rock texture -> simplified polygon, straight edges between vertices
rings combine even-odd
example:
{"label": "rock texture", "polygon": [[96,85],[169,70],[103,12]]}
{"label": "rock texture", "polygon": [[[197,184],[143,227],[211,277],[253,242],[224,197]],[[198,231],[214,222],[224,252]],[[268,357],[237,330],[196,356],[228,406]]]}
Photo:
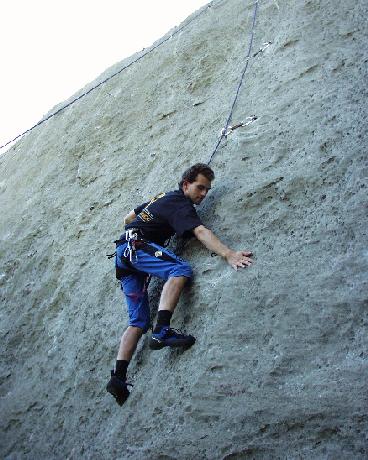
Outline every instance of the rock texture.
{"label": "rock texture", "polygon": [[[233,132],[221,146],[212,163],[216,176],[213,190],[199,211],[206,225],[235,249],[254,250],[256,262],[252,268],[236,272],[194,240],[187,244],[181,255],[192,263],[197,277],[182,297],[172,322],[197,336],[196,346],[183,353],[171,350],[149,351],[146,337],[140,345],[129,372],[135,388],[126,404],[120,409],[104,391],[127,317],[112,263],[104,255],[115,250],[112,242],[122,231],[122,217],[136,205],[160,191],[174,189],[182,171],[192,163],[207,160],[228,115],[248,47],[254,5],[253,1],[216,1],[171,40],[23,138],[0,159],[1,238],[1,457],[5,459],[268,459],[367,459],[367,350],[368,300],[366,108],[367,84],[367,4],[362,0],[353,2],[325,0],[259,1],[252,56],[267,40],[273,44],[251,60],[233,117],[234,124],[256,114],[257,122]],[[137,57],[139,53],[105,72],[97,83]],[[151,283],[152,305],[154,312],[160,285]]]}

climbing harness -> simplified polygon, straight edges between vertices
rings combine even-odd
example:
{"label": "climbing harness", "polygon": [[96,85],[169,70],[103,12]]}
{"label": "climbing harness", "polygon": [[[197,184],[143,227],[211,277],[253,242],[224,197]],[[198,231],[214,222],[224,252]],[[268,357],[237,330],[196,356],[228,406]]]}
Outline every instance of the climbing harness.
{"label": "climbing harness", "polygon": [[[143,238],[138,238],[138,229],[133,228],[126,231],[124,239],[115,240],[114,243],[118,246],[126,242],[127,242],[127,246],[123,253],[124,258],[131,263],[133,262],[133,257],[135,262],[137,261],[137,257],[136,253],[137,247],[137,241],[143,242]],[[116,256],[117,252],[115,251],[114,253],[105,255],[110,259]]]}
{"label": "climbing harness", "polygon": [[127,246],[123,254],[124,258],[128,258],[131,263],[133,262],[133,257],[134,255],[134,260],[137,261],[136,248],[136,242],[138,239],[138,234],[136,229],[130,229],[125,232],[125,239],[127,242]]}
{"label": "climbing harness", "polygon": [[[137,252],[136,254],[137,249],[143,249],[156,257],[159,257],[167,260],[167,255],[161,251],[154,250],[148,249],[150,241],[143,237],[141,231],[137,228],[134,228],[126,230],[124,238],[113,241],[118,246],[127,242],[127,246],[122,255],[126,262],[130,264],[138,261]],[[171,241],[171,237],[164,242],[162,246],[165,248],[169,245]],[[110,259],[116,256],[116,251],[111,254],[106,254],[106,258]]]}
{"label": "climbing harness", "polygon": [[220,135],[222,135],[227,138],[235,129],[239,129],[238,128],[247,126],[255,121],[258,117],[257,118],[254,114],[253,116],[247,117],[246,122],[241,122],[235,125],[227,127],[227,131],[225,133],[225,128],[222,130]]}
{"label": "climbing harness", "polygon": [[[116,279],[121,280],[123,276],[127,276],[138,272],[135,268],[132,263],[138,261],[136,251],[141,245],[146,244],[146,240],[143,239],[139,234],[139,229],[134,228],[126,231],[124,237],[121,239],[113,241],[117,247],[123,244],[127,243],[127,246],[121,256],[121,262],[124,266],[119,266],[117,258],[115,259]],[[117,251],[111,254],[107,254],[108,258],[117,257]]]}

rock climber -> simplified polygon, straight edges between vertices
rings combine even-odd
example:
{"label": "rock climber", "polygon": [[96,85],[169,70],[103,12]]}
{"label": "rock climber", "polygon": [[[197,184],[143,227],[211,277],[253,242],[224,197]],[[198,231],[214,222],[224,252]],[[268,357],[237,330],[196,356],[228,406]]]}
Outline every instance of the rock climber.
{"label": "rock climber", "polygon": [[187,335],[170,327],[171,318],[185,284],[192,276],[193,272],[189,264],[165,247],[165,242],[175,234],[184,238],[196,237],[207,249],[223,257],[229,265],[236,270],[240,267],[246,267],[252,264],[252,253],[248,251],[234,251],[219,240],[210,229],[206,228],[197,214],[194,205],[199,205],[207,195],[215,174],[207,164],[197,163],[183,173],[178,190],[162,193],[131,211],[124,219],[125,233],[116,241],[117,245],[115,263],[118,278],[127,303],[129,318],[129,325],[122,336],[116,362],[115,370],[111,371],[111,378],[106,387],[107,391],[113,395],[119,405],[123,404],[129,396],[127,377],[127,368],[142,335],[148,331],[150,322],[150,314],[147,287],[151,275],[166,281],[163,287],[158,308],[157,322],[151,336],[149,345],[151,349],[156,350],[166,347],[177,347],[188,348],[196,342],[192,335]]}

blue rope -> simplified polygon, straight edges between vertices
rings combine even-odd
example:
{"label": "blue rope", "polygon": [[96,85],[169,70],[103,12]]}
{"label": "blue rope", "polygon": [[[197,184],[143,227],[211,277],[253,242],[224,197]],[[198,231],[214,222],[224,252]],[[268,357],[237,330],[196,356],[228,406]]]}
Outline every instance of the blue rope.
{"label": "blue rope", "polygon": [[189,21],[181,27],[175,31],[169,36],[156,45],[151,48],[146,52],[130,63],[126,65],[118,71],[96,85],[91,88],[87,91],[64,106],[40,121],[33,126],[6,143],[0,146],[0,150],[1,149],[18,139],[55,116],[78,101],[86,96],[93,91],[125,70],[162,45],[180,32],[195,20],[212,6],[212,2],[207,5],[207,8],[205,8],[196,15]]}
{"label": "blue rope", "polygon": [[247,70],[250,56],[253,44],[255,24],[258,10],[258,0],[256,0],[254,9],[252,26],[250,40],[249,44],[248,53],[246,57],[246,63],[242,72],[240,80],[237,88],[235,97],[232,104],[231,109],[224,128],[222,131],[214,150],[211,155],[209,160],[207,164],[210,164],[220,145],[227,131],[230,124],[235,105],[237,101],[241,86],[242,86],[244,77]]}

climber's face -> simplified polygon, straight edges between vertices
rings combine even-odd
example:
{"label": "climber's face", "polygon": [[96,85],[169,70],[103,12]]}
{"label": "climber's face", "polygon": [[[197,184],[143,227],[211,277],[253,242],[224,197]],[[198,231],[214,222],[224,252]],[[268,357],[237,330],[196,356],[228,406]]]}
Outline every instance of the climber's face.
{"label": "climber's face", "polygon": [[200,204],[207,194],[211,187],[211,182],[204,175],[198,174],[193,182],[184,181],[182,188],[185,196],[189,198],[193,204]]}

